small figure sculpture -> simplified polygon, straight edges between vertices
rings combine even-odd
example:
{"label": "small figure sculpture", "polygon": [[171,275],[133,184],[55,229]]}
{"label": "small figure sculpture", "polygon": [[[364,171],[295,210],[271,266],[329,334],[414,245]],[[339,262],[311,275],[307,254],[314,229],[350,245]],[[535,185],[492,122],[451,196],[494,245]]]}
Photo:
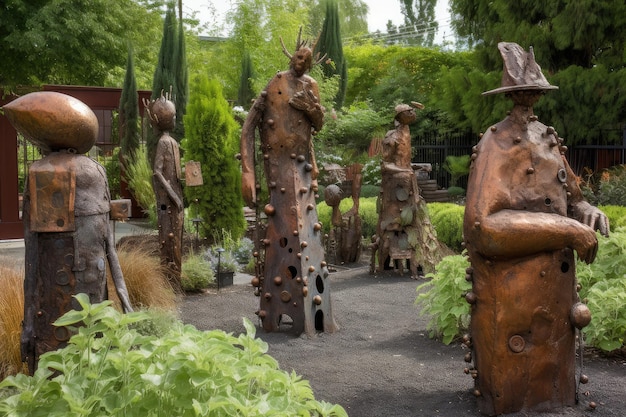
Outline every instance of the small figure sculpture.
{"label": "small figure sculpture", "polygon": [[471,263],[466,279],[472,280],[472,291],[465,296],[471,307],[471,338],[465,340],[472,349],[474,367],[469,371],[475,377],[475,391],[481,412],[492,416],[524,410],[543,411],[574,405],[576,401],[575,358],[576,330],[586,326],[591,318],[589,309],[578,300],[574,252],[588,264],[594,260],[598,244],[595,229],[608,236],[609,226],[606,215],[585,201],[564,155],[566,148],[554,129],[541,123],[533,113],[533,104],[548,90],[558,88],[549,84],[535,60],[532,49],[526,53],[518,44],[501,42],[497,44],[504,61],[503,86],[482,94],[504,93],[514,101],[513,109],[506,118],[489,129],[474,148],[468,186],[464,226],[464,236]]}
{"label": "small figure sculpture", "polygon": [[[425,273],[425,269],[432,270],[442,255],[435,231],[430,224],[425,201],[420,195],[415,172],[411,164],[412,147],[409,125],[415,121],[417,117],[414,108],[422,109],[425,107],[420,103],[413,102],[411,106],[404,104],[396,106],[395,129],[388,131],[383,141],[381,172],[382,176],[378,206],[379,219],[377,229],[377,235],[373,237],[372,254],[370,272],[380,272],[392,263],[394,268],[403,272],[402,263],[407,259],[412,278],[417,279]],[[378,268],[376,268],[376,254],[378,258]]]}
{"label": "small figure sculpture", "polygon": [[106,276],[107,259],[120,301],[125,312],[132,311],[115,248],[114,236],[109,222],[110,196],[105,169],[101,165],[84,155],[95,143],[98,133],[98,122],[94,113],[82,102],[70,96],[54,92],[34,92],[19,98],[3,107],[5,114],[20,133],[40,149],[44,157],[30,166],[24,192],[23,220],[25,232],[24,320],[21,338],[21,352],[31,374],[35,371],[41,354],[65,346],[71,335],[69,328],[52,326],[54,321],[70,310],[80,308],[73,295],[86,292],[92,304],[107,299]]}
{"label": "small figure sculpture", "polygon": [[160,248],[161,263],[165,267],[169,282],[175,290],[181,291],[181,274],[184,208],[179,145],[175,139],[168,133],[175,128],[176,114],[175,106],[168,94],[162,96],[145,104],[153,128],[161,135],[158,142],[153,168],[153,187],[155,192]]}
{"label": "small figure sculpture", "polygon": [[326,204],[332,208],[332,214],[331,221],[332,225],[330,233],[327,240],[327,256],[333,256],[336,263],[341,264],[357,262],[360,258],[361,254],[361,239],[362,231],[361,219],[359,213],[359,201],[362,177],[361,171],[362,165],[356,164],[351,168],[354,172],[351,187],[351,196],[353,201],[353,205],[346,213],[341,213],[339,205],[343,197],[343,191],[339,186],[332,184],[326,187],[324,191],[324,196]]}
{"label": "small figure sculpture", "polygon": [[251,281],[260,297],[260,308],[257,313],[266,331],[277,331],[284,314],[292,319],[292,332],[312,334],[316,331],[332,332],[337,328],[332,312],[328,274],[321,241],[321,225],[318,221],[315,202],[318,170],[315,160],[311,135],[323,127],[324,110],[320,103],[317,82],[307,74],[313,64],[312,50],[301,38],[301,28],[294,55],[290,55],[281,40],[284,53],[290,58],[290,70],[277,73],[254,103],[243,126],[241,140],[242,190],[244,200],[250,208],[257,205],[257,187],[255,172],[255,130],[259,129],[265,174],[269,193],[269,203],[263,208],[267,218],[266,236],[262,239],[265,260],[257,253],[257,276]]}

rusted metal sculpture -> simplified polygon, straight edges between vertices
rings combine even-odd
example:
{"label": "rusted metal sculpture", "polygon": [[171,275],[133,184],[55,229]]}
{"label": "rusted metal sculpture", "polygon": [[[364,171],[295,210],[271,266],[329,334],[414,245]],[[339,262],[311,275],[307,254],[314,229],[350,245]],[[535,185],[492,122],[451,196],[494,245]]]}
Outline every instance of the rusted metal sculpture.
{"label": "rusted metal sculpture", "polygon": [[67,327],[56,327],[51,324],[70,309],[80,308],[72,295],[86,293],[93,304],[107,299],[106,278],[107,260],[124,311],[132,311],[115,248],[114,236],[109,223],[110,197],[106,173],[101,165],[84,155],[95,143],[98,133],[98,122],[94,113],[82,102],[72,97],[57,92],[35,92],[16,99],[2,108],[16,130],[41,149],[44,157],[30,166],[24,193],[23,220],[25,231],[25,278],[24,287],[25,307],[21,343],[21,352],[31,374],[35,371],[39,357],[43,353],[65,346],[71,335]]}
{"label": "rusted metal sculpture", "polygon": [[[329,275],[321,241],[321,225],[318,221],[315,200],[318,170],[315,160],[311,135],[322,128],[324,111],[320,103],[317,82],[307,74],[313,64],[312,50],[306,41],[302,41],[300,30],[295,53],[291,55],[282,43],[283,50],[290,60],[290,69],[279,73],[272,79],[254,103],[243,125],[241,141],[242,185],[243,198],[249,207],[257,207],[257,192],[260,188],[255,176],[255,131],[259,129],[265,175],[269,192],[269,203],[263,208],[268,220],[264,238],[259,235],[257,240],[262,240],[262,247],[257,253],[257,271],[252,283],[260,297],[260,308],[257,313],[266,332],[277,331],[284,315],[289,316],[293,322],[291,331],[296,334],[320,331],[332,332],[337,329],[331,306]],[[260,230],[260,219],[257,215],[257,231]]]}
{"label": "rusted metal sculpture", "polygon": [[362,178],[362,165],[356,164],[352,168],[354,172],[351,184],[351,197],[354,205],[342,215],[338,206],[343,198],[343,191],[339,186],[332,184],[326,187],[324,191],[324,198],[328,206],[332,207],[331,230],[327,240],[327,256],[332,256],[337,264],[353,263],[359,261],[361,254],[361,240],[362,232],[361,219],[359,213],[359,201]]}
{"label": "rusted metal sculpture", "polygon": [[424,109],[422,104],[413,102],[411,106],[404,104],[396,106],[395,129],[388,131],[382,145],[383,149],[381,169],[382,178],[378,203],[379,219],[376,234],[373,238],[370,273],[392,268],[402,273],[404,261],[408,261],[412,279],[417,279],[426,272],[431,272],[443,255],[433,227],[430,223],[425,200],[420,196],[415,172],[411,164],[412,147],[409,125],[415,121],[417,117],[414,108]]}
{"label": "rusted metal sculpture", "polygon": [[528,53],[515,43],[500,43],[498,47],[504,60],[502,87],[482,94],[505,93],[515,103],[509,115],[486,132],[474,149],[468,186],[464,225],[464,236],[471,263],[466,279],[472,280],[472,290],[465,297],[471,305],[471,338],[465,338],[472,351],[465,359],[475,365],[467,370],[475,379],[475,391],[481,413],[496,415],[524,410],[548,410],[574,405],[577,399],[575,355],[576,330],[586,326],[591,318],[589,309],[578,300],[574,252],[588,264],[594,260],[598,245],[595,229],[608,236],[609,227],[606,215],[585,201],[565,157],[566,148],[554,129],[538,121],[532,107],[545,91],[557,88],[548,83],[535,60],[532,49]]}
{"label": "rusted metal sculpture", "polygon": [[153,128],[160,134],[153,167],[153,185],[156,201],[161,263],[165,268],[169,282],[175,290],[181,291],[181,274],[184,208],[183,191],[181,179],[180,151],[178,142],[170,136],[169,132],[174,129],[176,116],[175,106],[168,94],[162,96],[145,104]]}

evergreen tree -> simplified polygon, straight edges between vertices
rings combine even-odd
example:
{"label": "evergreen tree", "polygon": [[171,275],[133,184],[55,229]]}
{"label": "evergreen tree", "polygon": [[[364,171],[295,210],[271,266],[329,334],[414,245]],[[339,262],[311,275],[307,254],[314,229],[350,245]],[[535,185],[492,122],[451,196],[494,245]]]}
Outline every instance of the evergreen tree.
{"label": "evergreen tree", "polygon": [[423,46],[432,46],[435,34],[438,28],[438,24],[435,20],[435,7],[438,0],[400,0],[401,7],[401,11],[404,16],[404,24],[399,29],[401,35],[402,43]]}
{"label": "evergreen tree", "polygon": [[326,77],[331,77],[336,75],[340,76],[339,89],[335,98],[335,106],[338,110],[343,106],[347,85],[347,65],[343,53],[339,15],[337,0],[327,0],[326,7],[326,14],[322,30],[314,50],[315,54],[320,53],[320,55],[327,54],[327,56],[332,62],[324,62],[322,65]]}
{"label": "evergreen tree", "polygon": [[176,55],[174,60],[175,70],[175,96],[173,97],[176,107],[176,127],[173,135],[179,142],[183,139],[185,135],[183,120],[186,110],[188,95],[188,71],[186,55],[185,35],[182,16],[182,0],[179,0],[178,39],[178,44],[175,53]]}
{"label": "evergreen tree", "polygon": [[246,50],[242,59],[242,68],[238,93],[237,105],[241,106],[247,110],[250,108],[252,100],[256,97],[253,86],[253,82],[254,75],[250,53]]}
{"label": "evergreen tree", "polygon": [[129,47],[126,68],[126,72],[121,94],[119,108],[120,153],[121,162],[125,165],[127,159],[133,158],[136,150],[139,146],[140,142],[138,96],[134,67],[133,52]]}
{"label": "evergreen tree", "polygon": [[243,201],[241,193],[241,177],[239,165],[234,155],[239,152],[239,130],[227,101],[223,96],[221,84],[215,79],[211,80],[204,74],[194,80],[185,117],[186,137],[182,143],[186,160],[193,160],[201,163],[203,186],[185,187],[186,197],[191,203],[192,216],[204,219],[199,230],[202,236],[209,237],[227,229],[234,239],[239,239],[247,228],[243,213]]}
{"label": "evergreen tree", "polygon": [[[152,89],[151,99],[156,99],[161,96],[161,92],[168,92],[172,91],[173,96],[171,101],[174,101],[178,111],[178,105],[174,99],[177,94],[176,69],[177,30],[175,11],[173,6],[170,2],[165,17],[163,27],[163,35],[157,65],[154,73]],[[151,166],[154,159],[158,140],[158,136],[152,131],[147,137],[147,144],[148,156]],[[173,136],[175,140],[181,140],[182,138]]]}

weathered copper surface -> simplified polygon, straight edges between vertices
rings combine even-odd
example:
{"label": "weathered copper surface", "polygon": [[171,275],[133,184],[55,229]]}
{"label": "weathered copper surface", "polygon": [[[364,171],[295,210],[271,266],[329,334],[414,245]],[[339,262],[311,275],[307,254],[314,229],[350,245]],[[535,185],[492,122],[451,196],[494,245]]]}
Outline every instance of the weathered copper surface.
{"label": "weathered copper surface", "polygon": [[153,169],[153,187],[155,192],[160,248],[161,263],[166,269],[169,281],[175,289],[181,290],[182,241],[183,237],[184,207],[181,174],[179,143],[169,135],[169,131],[175,127],[175,106],[168,96],[161,96],[160,98],[145,103],[152,125],[161,135],[158,141]]}
{"label": "weathered copper surface", "polygon": [[60,93],[48,91],[31,93],[14,100],[3,107],[6,116],[18,131],[45,154],[54,151],[65,149],[80,154],[86,153],[93,146],[98,134],[98,119],[88,106],[76,98]]}
{"label": "weathered copper surface", "polygon": [[197,161],[188,161],[185,166],[185,186],[189,187],[190,186],[199,186],[203,185],[203,180],[201,168],[201,163]]}
{"label": "weathered copper surface", "polygon": [[110,219],[117,221],[126,221],[131,217],[132,213],[132,201],[129,199],[119,199],[115,200],[111,200],[110,207]]}
{"label": "weathered copper surface", "polygon": [[[109,222],[110,198],[105,169],[87,156],[75,154],[81,150],[88,149],[96,142],[97,122],[90,135],[80,128],[90,124],[95,117],[91,111],[71,112],[76,108],[82,108],[72,96],[31,93],[19,99],[19,112],[15,113],[15,107],[4,108],[6,114],[11,114],[19,132],[25,131],[29,140],[46,150],[47,156],[31,165],[26,182],[23,204],[23,219],[25,231],[25,246],[24,319],[21,337],[21,352],[31,374],[35,371],[40,354],[66,345],[71,334],[68,328],[51,326],[55,320],[71,309],[79,307],[71,295],[86,293],[93,304],[107,299],[106,282],[106,265],[109,264],[116,289],[125,311],[132,311],[121,271]],[[75,132],[67,126],[77,126],[75,131],[78,138],[57,138],[56,135]],[[55,122],[70,130],[54,128]],[[56,149],[66,145],[68,149]]]}
{"label": "weathered copper surface", "polygon": [[[579,303],[576,287],[574,251],[588,264],[594,260],[597,249],[596,229],[606,235],[609,229],[607,217],[585,201],[564,155],[566,149],[554,129],[541,123],[533,113],[533,105],[540,97],[547,84],[531,53],[527,54],[517,44],[499,44],[505,63],[505,71],[520,74],[525,70],[533,73],[514,77],[503,77],[505,89],[515,105],[506,119],[489,128],[474,149],[468,185],[464,224],[464,236],[471,263],[467,278],[472,281],[472,291],[465,296],[471,307],[471,337],[467,343],[471,347],[474,366],[470,372],[475,378],[475,392],[481,412],[492,415],[528,410],[550,410],[575,404],[576,398],[575,358],[576,328],[588,322],[588,309]],[[539,80],[534,88],[527,88],[528,79]],[[521,80],[519,88],[515,88],[513,79]]]}
{"label": "weathered copper surface", "polygon": [[358,164],[353,167],[354,172],[351,188],[351,197],[353,201],[353,205],[349,210],[344,213],[340,212],[339,205],[343,196],[343,191],[336,185],[332,184],[326,187],[324,191],[325,202],[332,208],[332,216],[331,220],[332,224],[331,230],[327,240],[326,249],[327,256],[332,258],[331,262],[333,261],[337,264],[352,263],[358,261],[361,255],[361,240],[362,232],[361,219],[359,213],[359,201],[362,178],[362,165]]}
{"label": "weathered copper surface", "polygon": [[[257,258],[257,275],[252,282],[260,299],[260,308],[257,313],[266,331],[277,331],[285,315],[292,319],[291,331],[296,334],[320,331],[333,332],[337,327],[332,312],[329,279],[321,241],[321,226],[318,221],[315,205],[318,169],[315,162],[311,134],[322,128],[324,111],[320,104],[317,82],[306,73],[312,66],[312,50],[299,37],[295,54],[285,52],[290,58],[290,69],[279,73],[271,80],[253,105],[243,126],[241,139],[242,193],[249,208],[258,205],[255,169],[255,133],[258,128],[261,141],[260,145],[269,195],[269,203],[263,208],[267,218],[267,226]],[[257,227],[261,223],[257,217]]]}
{"label": "weathered copper surface", "polygon": [[411,106],[404,104],[396,106],[395,129],[388,131],[383,141],[383,150],[381,170],[382,177],[380,194],[378,200],[378,211],[379,217],[376,234],[373,238],[370,272],[381,271],[391,267],[403,274],[404,264],[407,260],[412,278],[416,279],[426,272],[431,272],[442,254],[434,229],[430,223],[425,201],[419,194],[416,175],[411,164],[411,141],[409,125],[415,121],[417,117],[414,108],[424,108],[419,102]]}

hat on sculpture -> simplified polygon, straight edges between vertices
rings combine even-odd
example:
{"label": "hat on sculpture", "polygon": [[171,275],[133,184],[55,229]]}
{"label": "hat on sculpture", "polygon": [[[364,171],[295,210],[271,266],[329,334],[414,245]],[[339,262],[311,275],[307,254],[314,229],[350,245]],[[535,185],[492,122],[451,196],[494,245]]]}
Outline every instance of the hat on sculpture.
{"label": "hat on sculpture", "polygon": [[505,42],[501,42],[497,44],[503,59],[503,73],[501,87],[481,93],[484,95],[489,95],[513,91],[530,90],[549,90],[558,89],[557,86],[550,85],[541,70],[540,66],[536,62],[532,46],[527,53],[524,49],[515,43]]}

